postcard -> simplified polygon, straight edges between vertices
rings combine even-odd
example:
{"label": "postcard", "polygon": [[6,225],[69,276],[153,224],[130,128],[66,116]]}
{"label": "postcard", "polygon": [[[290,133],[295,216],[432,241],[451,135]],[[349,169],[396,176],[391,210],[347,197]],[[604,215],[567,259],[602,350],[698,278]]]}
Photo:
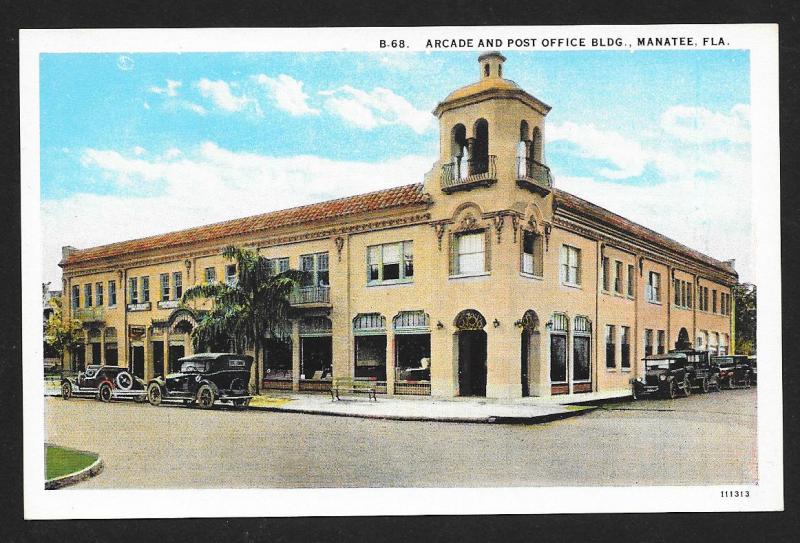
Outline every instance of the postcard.
{"label": "postcard", "polygon": [[20,31],[23,270],[25,514],[29,519],[712,511],[782,510],[783,504],[779,218],[777,25],[740,25],[247,29],[24,30]]}

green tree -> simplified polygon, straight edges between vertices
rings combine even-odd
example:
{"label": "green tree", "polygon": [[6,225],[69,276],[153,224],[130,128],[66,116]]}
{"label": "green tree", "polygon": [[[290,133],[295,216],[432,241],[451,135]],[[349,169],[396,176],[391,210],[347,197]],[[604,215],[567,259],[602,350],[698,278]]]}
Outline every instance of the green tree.
{"label": "green tree", "polygon": [[228,245],[222,252],[223,257],[236,263],[237,275],[231,283],[200,284],[187,289],[182,298],[184,303],[191,300],[206,299],[213,301],[213,309],[204,314],[192,334],[195,345],[219,346],[231,341],[240,352],[252,348],[254,352],[255,380],[255,391],[259,393],[261,357],[268,337],[274,337],[287,326],[291,310],[289,297],[305,273],[294,269],[273,275],[267,259],[253,251]]}
{"label": "green tree", "polygon": [[735,314],[736,354],[756,354],[757,341],[756,334],[757,301],[756,286],[750,283],[742,283],[734,286]]}
{"label": "green tree", "polygon": [[53,312],[49,317],[45,329],[45,341],[58,355],[61,361],[62,373],[64,366],[64,357],[67,352],[74,353],[83,338],[83,332],[80,320],[67,318],[63,311],[61,299],[57,297],[49,299],[49,304],[53,308]]}

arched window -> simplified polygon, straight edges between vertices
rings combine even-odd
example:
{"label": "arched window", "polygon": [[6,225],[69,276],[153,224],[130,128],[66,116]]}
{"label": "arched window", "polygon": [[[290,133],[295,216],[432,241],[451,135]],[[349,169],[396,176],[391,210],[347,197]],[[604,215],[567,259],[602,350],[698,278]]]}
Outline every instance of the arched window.
{"label": "arched window", "polygon": [[527,121],[522,120],[520,124],[520,131],[519,140],[517,144],[517,149],[516,153],[517,161],[517,170],[518,178],[523,178],[527,177],[528,167],[528,162],[529,128]]}
{"label": "arched window", "polygon": [[455,125],[451,131],[451,139],[450,143],[451,153],[451,160],[453,172],[452,175],[454,179],[463,179],[468,176],[467,169],[468,160],[469,160],[466,135],[466,129],[464,125],[459,123]]}
{"label": "arched window", "polygon": [[468,309],[460,312],[454,320],[454,325],[459,331],[474,330],[482,330],[486,325],[486,320],[480,312],[472,309]]}
{"label": "arched window", "polygon": [[489,146],[489,137],[488,122],[481,118],[476,121],[473,129],[474,137],[474,141],[472,149],[472,156],[470,162],[470,175],[474,174],[485,173],[489,171],[489,158],[488,154]]}
{"label": "arched window", "polygon": [[538,127],[534,127],[532,135],[530,149],[530,158],[539,163],[543,163],[542,150],[542,138],[540,129]]}
{"label": "arched window", "polygon": [[484,66],[484,77],[489,77],[490,73],[490,67],[489,63],[486,63]]}

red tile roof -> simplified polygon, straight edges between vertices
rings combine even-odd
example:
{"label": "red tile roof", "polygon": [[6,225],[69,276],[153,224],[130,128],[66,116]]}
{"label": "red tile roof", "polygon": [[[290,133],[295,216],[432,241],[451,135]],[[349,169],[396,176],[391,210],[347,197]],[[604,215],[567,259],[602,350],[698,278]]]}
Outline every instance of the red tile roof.
{"label": "red tile roof", "polygon": [[725,263],[697,251],[669,238],[592,203],[559,189],[553,189],[554,196],[558,206],[580,214],[589,216],[609,225],[655,245],[665,248],[710,266],[727,275],[738,276],[732,267]]}
{"label": "red tile roof", "polygon": [[339,218],[357,214],[427,203],[429,198],[423,193],[423,184],[419,183],[396,187],[384,190],[307,205],[168,233],[80,250],[68,255],[59,265],[66,266],[89,261],[162,248],[213,240],[233,236],[317,221]]}

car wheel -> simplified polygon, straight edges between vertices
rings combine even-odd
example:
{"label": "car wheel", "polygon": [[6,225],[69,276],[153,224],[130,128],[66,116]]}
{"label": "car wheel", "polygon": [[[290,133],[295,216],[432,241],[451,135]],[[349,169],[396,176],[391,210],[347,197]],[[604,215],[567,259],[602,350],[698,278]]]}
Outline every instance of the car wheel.
{"label": "car wheel", "polygon": [[691,382],[689,377],[688,375],[684,377],[683,388],[683,393],[685,397],[686,397],[690,396],[692,392],[691,387]]}
{"label": "car wheel", "polygon": [[735,389],[736,387],[735,383],[735,379],[732,375],[728,380],[728,389],[731,390]]}
{"label": "car wheel", "polygon": [[745,388],[749,389],[751,387],[751,383],[750,376],[746,376],[744,384]]}
{"label": "car wheel", "polygon": [[111,401],[112,395],[112,388],[108,383],[104,383],[99,386],[98,395],[101,402],[107,403]]}
{"label": "car wheel", "polygon": [[635,401],[639,399],[639,396],[638,391],[636,385],[632,385],[632,399]]}
{"label": "car wheel", "polygon": [[72,396],[72,386],[70,383],[66,382],[62,384],[61,389],[62,398],[65,400],[69,400]]}
{"label": "car wheel", "polygon": [[716,392],[720,392],[721,390],[721,384],[719,376],[716,376],[713,380],[713,388],[714,386]]}
{"label": "car wheel", "polygon": [[196,402],[199,407],[203,409],[208,409],[212,407],[214,403],[215,399],[215,395],[213,389],[209,385],[205,384],[198,389],[196,398]]}
{"label": "car wheel", "polygon": [[161,403],[163,398],[162,395],[162,391],[160,385],[156,383],[151,383],[148,388],[147,393],[147,399],[150,404],[154,406],[159,406]]}
{"label": "car wheel", "polygon": [[668,395],[670,399],[675,399],[677,396],[677,386],[674,379],[669,382],[668,389]]}
{"label": "car wheel", "polygon": [[704,377],[701,384],[701,389],[703,393],[708,393],[710,388],[708,378]]}

